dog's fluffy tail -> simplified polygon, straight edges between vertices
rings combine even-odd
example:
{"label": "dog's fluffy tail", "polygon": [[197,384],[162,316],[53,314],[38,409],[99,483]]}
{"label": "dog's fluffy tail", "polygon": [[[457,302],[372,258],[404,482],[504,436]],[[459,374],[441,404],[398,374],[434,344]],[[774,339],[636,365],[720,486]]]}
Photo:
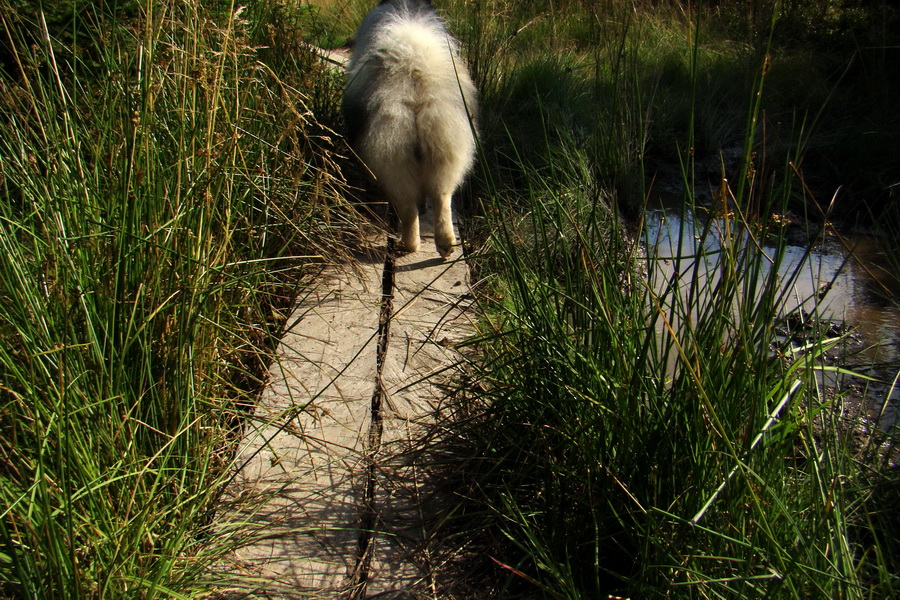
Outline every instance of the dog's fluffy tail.
{"label": "dog's fluffy tail", "polygon": [[[428,181],[418,181],[424,193],[431,195],[455,188],[470,168],[474,155],[474,143],[470,115],[475,114],[475,88],[458,55],[454,42],[435,15],[423,12],[399,11],[376,15],[377,19],[357,42],[365,45],[354,53],[354,60],[348,67],[348,85],[345,97],[345,113],[362,115],[364,120],[351,123],[351,137],[356,137],[363,158],[376,175],[390,179],[429,174]],[[399,168],[407,173],[385,174]],[[427,167],[422,172],[417,165]]]}

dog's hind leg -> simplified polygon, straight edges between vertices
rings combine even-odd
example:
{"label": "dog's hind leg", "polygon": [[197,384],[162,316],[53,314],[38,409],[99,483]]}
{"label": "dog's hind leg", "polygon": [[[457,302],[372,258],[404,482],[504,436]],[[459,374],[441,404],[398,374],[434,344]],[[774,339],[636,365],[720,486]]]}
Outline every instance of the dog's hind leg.
{"label": "dog's hind leg", "polygon": [[395,202],[395,207],[401,222],[401,242],[404,250],[408,252],[417,252],[420,244],[419,217],[418,206],[416,202],[408,202],[401,205]]}
{"label": "dog's hind leg", "polygon": [[452,249],[456,242],[453,228],[452,217],[451,200],[452,192],[448,192],[433,196],[434,224],[434,232],[436,249],[443,258],[447,258],[452,253]]}
{"label": "dog's hind leg", "polygon": [[456,243],[452,220],[453,216],[451,202],[452,196],[464,174],[465,164],[458,160],[454,162],[448,161],[435,162],[428,166],[423,187],[427,195],[431,200],[434,217],[434,234],[436,250],[445,259],[451,254]]}
{"label": "dog's hind leg", "polygon": [[401,232],[401,242],[404,250],[408,252],[417,252],[420,245],[419,209],[419,201],[421,197],[421,193],[412,176],[406,174],[405,176],[395,177],[391,180],[388,195],[393,206],[400,220]]}

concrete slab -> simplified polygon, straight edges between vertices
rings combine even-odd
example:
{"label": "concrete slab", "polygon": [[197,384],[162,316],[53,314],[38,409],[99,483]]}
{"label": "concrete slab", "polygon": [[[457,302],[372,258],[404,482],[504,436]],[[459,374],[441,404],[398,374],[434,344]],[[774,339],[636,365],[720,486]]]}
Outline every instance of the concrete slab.
{"label": "concrete slab", "polygon": [[375,382],[376,327],[381,300],[381,261],[362,265],[357,273],[336,269],[325,270],[316,289],[300,302],[278,350],[279,359],[271,368],[270,383],[261,400],[236,460],[241,467],[232,488],[243,497],[244,512],[241,518],[265,531],[264,536],[239,550],[234,558],[262,580],[266,597],[286,598],[305,597],[313,590],[319,598],[335,596],[346,588],[348,574],[355,568],[361,504],[366,483],[364,469],[359,468],[367,451],[370,420],[370,403]]}
{"label": "concrete slab", "polygon": [[367,588],[367,597],[406,598],[440,598],[437,570],[440,527],[449,502],[440,496],[430,477],[428,446],[434,442],[435,428],[442,418],[462,357],[454,346],[475,332],[469,309],[472,302],[466,265],[459,247],[446,262],[434,250],[430,219],[422,219],[423,241],[420,252],[399,257],[395,260],[392,322],[382,376],[386,396],[383,413],[383,427],[375,503],[379,527]]}
{"label": "concrete slab", "polygon": [[[388,260],[383,254],[352,269],[326,269],[315,290],[300,301],[278,350],[278,358],[236,460],[240,468],[230,492],[241,510],[228,517],[260,532],[234,555],[234,561],[248,576],[243,598],[435,598],[441,596],[436,569],[435,549],[446,507],[429,477],[428,446],[442,417],[462,357],[455,346],[474,332],[469,311],[472,300],[465,263],[459,248],[446,262],[435,252],[430,218],[422,219],[422,251]],[[384,282],[389,283],[389,302],[384,303]]]}

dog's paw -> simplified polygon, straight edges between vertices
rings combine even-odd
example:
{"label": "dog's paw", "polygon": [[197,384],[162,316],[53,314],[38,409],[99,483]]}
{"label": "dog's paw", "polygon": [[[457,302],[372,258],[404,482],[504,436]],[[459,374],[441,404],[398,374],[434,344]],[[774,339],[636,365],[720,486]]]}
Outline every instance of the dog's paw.
{"label": "dog's paw", "polygon": [[404,237],[401,241],[399,248],[401,252],[408,253],[414,253],[418,251],[420,246],[420,241],[417,235],[416,237],[408,239]]}
{"label": "dog's paw", "polygon": [[456,243],[455,235],[452,226],[447,219],[447,221],[437,223],[435,229],[435,244],[437,252],[445,259],[453,252],[453,248]]}
{"label": "dog's paw", "polygon": [[444,240],[440,241],[436,240],[435,246],[437,251],[443,259],[447,259],[453,252],[453,247],[455,244],[455,239],[451,238],[448,240]]}

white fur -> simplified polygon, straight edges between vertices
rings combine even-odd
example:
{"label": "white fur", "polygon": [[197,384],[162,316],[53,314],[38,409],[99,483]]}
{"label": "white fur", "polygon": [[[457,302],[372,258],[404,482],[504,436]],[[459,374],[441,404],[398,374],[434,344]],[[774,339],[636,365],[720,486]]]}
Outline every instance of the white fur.
{"label": "white fur", "polygon": [[422,0],[387,0],[369,12],[357,32],[352,56],[348,65],[343,107],[355,149],[396,209],[402,224],[402,242],[406,250],[413,252],[419,248],[419,208],[424,209],[426,198],[431,200],[435,213],[435,241],[438,252],[446,258],[455,243],[450,199],[471,168],[475,152],[472,119],[476,109],[476,90],[458,53],[457,45],[429,4]]}

